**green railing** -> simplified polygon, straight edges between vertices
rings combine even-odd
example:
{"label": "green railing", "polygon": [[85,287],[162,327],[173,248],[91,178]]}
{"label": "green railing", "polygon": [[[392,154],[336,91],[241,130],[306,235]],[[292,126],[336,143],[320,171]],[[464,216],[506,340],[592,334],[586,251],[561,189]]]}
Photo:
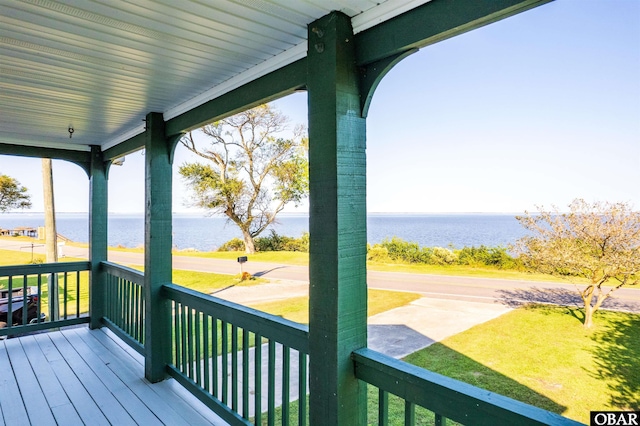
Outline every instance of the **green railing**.
{"label": "green railing", "polygon": [[105,299],[103,323],[133,348],[143,355],[144,348],[144,273],[121,265],[108,262],[102,262],[101,267],[106,276],[105,281]]}
{"label": "green railing", "polygon": [[[172,313],[170,328],[172,350],[168,373],[230,424],[308,424],[307,396],[308,384],[308,327],[281,318],[197,292],[174,284],[162,286],[162,296],[170,301]],[[445,425],[449,422],[478,425],[576,425],[581,424],[564,417],[414,366],[364,347],[352,353],[356,378],[378,389],[373,398],[379,425],[390,425],[390,411],[395,410],[392,423]],[[0,337],[89,322],[89,262],[59,263],[0,267],[0,314],[10,312],[0,331]],[[103,261],[101,267],[106,279],[103,323],[139,352],[144,354],[144,274],[136,270]],[[29,309],[21,309],[26,293]]]}
{"label": "green railing", "polygon": [[[226,421],[231,424],[261,424],[265,419],[271,426],[279,416],[283,425],[291,421],[301,425],[308,424],[307,397],[308,327],[284,319],[172,284],[163,286],[164,295],[171,300],[173,313],[172,329],[173,343],[173,358],[169,370],[170,374]],[[291,413],[291,406],[297,407],[297,416]]]}
{"label": "green railing", "polygon": [[393,394],[404,401],[404,425],[412,425],[416,423],[416,405],[432,412],[435,425],[445,425],[448,419],[461,424],[494,426],[556,425],[574,426],[582,424],[556,414],[526,404],[420,368],[369,349],[364,348],[353,352],[352,357],[355,364],[356,377],[361,380],[378,388],[378,425],[389,425],[389,394]]}
{"label": "green railing", "polygon": [[0,337],[41,330],[61,327],[89,322],[89,283],[88,272],[90,268],[90,262],[62,262],[58,263],[35,264],[0,267]]}

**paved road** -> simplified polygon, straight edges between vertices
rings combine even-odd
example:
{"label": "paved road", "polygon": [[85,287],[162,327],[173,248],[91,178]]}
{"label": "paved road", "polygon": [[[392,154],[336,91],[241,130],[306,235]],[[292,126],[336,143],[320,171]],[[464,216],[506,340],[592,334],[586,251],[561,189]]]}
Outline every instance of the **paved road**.
{"label": "paved road", "polygon": [[[514,307],[524,302],[539,302],[581,306],[582,302],[577,293],[574,285],[527,281],[405,273],[368,271],[368,286],[373,288],[415,292],[432,298],[462,300],[487,303],[500,303]],[[244,266],[244,270],[255,276],[278,280],[308,282],[308,267],[256,262],[250,260]],[[173,267],[177,269],[234,274],[238,274],[240,270],[239,264],[234,261],[173,255]],[[614,295],[605,302],[604,307],[611,309],[619,309],[640,312],[640,288],[623,288],[616,291]],[[139,253],[109,251],[109,261],[129,265],[143,265],[143,256]],[[1,239],[0,248],[27,251],[31,248],[23,241],[14,241]],[[87,258],[87,249],[70,246],[64,246],[64,255],[83,258]],[[43,247],[35,247],[34,252],[43,252]]]}

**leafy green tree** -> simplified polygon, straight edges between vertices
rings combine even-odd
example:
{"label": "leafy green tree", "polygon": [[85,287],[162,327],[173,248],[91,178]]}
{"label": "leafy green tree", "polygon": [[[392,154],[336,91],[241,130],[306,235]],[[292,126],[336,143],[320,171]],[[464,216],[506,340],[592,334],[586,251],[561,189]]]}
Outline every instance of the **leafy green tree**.
{"label": "leafy green tree", "polygon": [[205,126],[201,130],[209,139],[209,146],[199,149],[192,133],[187,134],[181,141],[184,146],[209,162],[184,163],[178,171],[190,187],[194,196],[194,205],[208,210],[212,213],[223,214],[241,229],[246,253],[255,253],[254,238],[264,231],[275,220],[278,213],[289,203],[299,204],[308,194],[308,162],[306,156],[306,141],[301,127],[297,127],[290,138],[280,137],[287,130],[288,118],[269,105],[262,105]]}
{"label": "leafy green tree", "polygon": [[30,208],[31,206],[30,196],[28,193],[28,189],[20,184],[16,179],[6,175],[0,174],[0,212],[5,212],[8,210],[19,208]]}
{"label": "leafy green tree", "polygon": [[[569,212],[564,213],[555,208],[549,211],[540,208],[540,213],[528,214],[516,218],[531,234],[520,239],[514,247],[526,265],[541,272],[561,275],[568,278],[581,277],[586,278],[589,283],[585,286],[576,286],[584,304],[584,327],[591,327],[593,323],[593,315],[613,292],[623,286],[637,284],[640,278],[640,212],[632,210],[628,203],[588,202],[577,198],[569,206]],[[602,287],[608,281],[614,285],[607,290]]]}

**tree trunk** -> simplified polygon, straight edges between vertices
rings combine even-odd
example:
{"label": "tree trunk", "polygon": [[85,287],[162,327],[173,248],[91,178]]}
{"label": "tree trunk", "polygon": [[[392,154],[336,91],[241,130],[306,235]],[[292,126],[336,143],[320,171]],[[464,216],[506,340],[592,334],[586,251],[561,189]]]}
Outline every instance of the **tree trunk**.
{"label": "tree trunk", "polygon": [[585,328],[590,328],[593,324],[593,313],[597,310],[598,306],[592,306],[592,302],[596,288],[595,284],[590,284],[582,293],[582,297],[584,304],[584,308],[585,316],[583,324]]}
{"label": "tree trunk", "polygon": [[588,305],[585,301],[585,307],[584,305],[585,310],[584,327],[587,328],[591,328],[593,324],[593,315],[595,311],[594,307],[592,307],[590,303]]}
{"label": "tree trunk", "polygon": [[[55,219],[55,211],[53,185],[52,163],[52,159],[42,158],[42,165],[43,187],[45,219],[45,237],[46,263],[53,263],[58,261],[57,240],[57,233]],[[58,290],[56,274],[50,274],[48,278],[49,312],[51,321],[59,319]]]}
{"label": "tree trunk", "polygon": [[250,254],[254,254],[255,252],[255,246],[253,237],[252,237],[248,231],[242,230],[243,234],[245,249],[245,253]]}

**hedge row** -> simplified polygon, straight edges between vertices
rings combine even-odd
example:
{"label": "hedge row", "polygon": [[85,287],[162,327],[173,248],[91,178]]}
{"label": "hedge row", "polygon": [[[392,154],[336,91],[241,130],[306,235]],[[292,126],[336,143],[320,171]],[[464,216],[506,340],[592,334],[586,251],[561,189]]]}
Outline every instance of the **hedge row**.
{"label": "hedge row", "polygon": [[519,266],[518,260],[509,255],[506,247],[489,247],[482,245],[478,247],[465,247],[461,249],[457,249],[438,247],[421,247],[416,243],[406,241],[396,237],[385,240],[368,248],[368,260],[383,262],[389,260],[432,265],[453,265],[490,266],[505,269],[512,269]]}
{"label": "hedge row", "polygon": [[[390,261],[435,265],[453,265],[490,266],[505,269],[513,269],[519,266],[518,260],[509,255],[506,247],[489,247],[482,245],[478,247],[465,247],[461,249],[457,249],[438,247],[421,247],[418,243],[406,241],[398,237],[382,240],[381,243],[368,246],[367,260],[383,262]],[[278,235],[273,229],[270,236],[255,238],[255,246],[257,251],[292,251],[309,252],[309,233],[304,233],[301,238],[295,238]],[[244,245],[242,240],[234,238],[220,247],[219,251],[244,251]]]}

